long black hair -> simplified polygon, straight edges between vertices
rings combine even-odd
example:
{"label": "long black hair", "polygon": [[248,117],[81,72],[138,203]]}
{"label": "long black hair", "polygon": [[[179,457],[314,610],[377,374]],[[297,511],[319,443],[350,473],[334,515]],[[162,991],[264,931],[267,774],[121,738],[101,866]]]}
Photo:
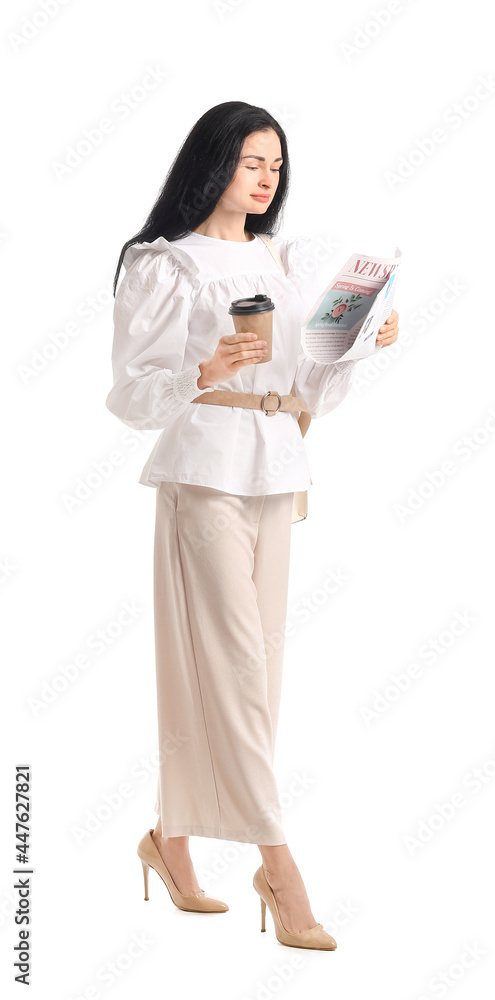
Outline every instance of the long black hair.
{"label": "long black hair", "polygon": [[174,160],[156,200],[141,230],[122,247],[114,279],[113,292],[114,296],[123,259],[127,248],[135,243],[152,242],[160,236],[170,241],[181,238],[196,228],[210,216],[221,196],[233,178],[240,158],[244,141],[251,133],[273,129],[279,137],[283,159],[276,191],[265,213],[261,214],[246,213],[246,231],[275,235],[288,192],[289,168],[287,141],[283,129],[270,113],[264,109],[241,101],[228,101],[215,106],[203,114],[189,132]]}

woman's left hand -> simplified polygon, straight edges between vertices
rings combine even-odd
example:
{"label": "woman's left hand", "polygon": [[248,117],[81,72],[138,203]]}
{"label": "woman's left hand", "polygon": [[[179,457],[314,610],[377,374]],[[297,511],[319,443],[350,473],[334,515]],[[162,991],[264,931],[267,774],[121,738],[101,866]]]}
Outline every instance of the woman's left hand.
{"label": "woman's left hand", "polygon": [[376,343],[380,346],[388,346],[393,343],[398,339],[398,312],[393,308],[392,311],[386,322],[386,324],[380,327],[379,332],[376,339]]}

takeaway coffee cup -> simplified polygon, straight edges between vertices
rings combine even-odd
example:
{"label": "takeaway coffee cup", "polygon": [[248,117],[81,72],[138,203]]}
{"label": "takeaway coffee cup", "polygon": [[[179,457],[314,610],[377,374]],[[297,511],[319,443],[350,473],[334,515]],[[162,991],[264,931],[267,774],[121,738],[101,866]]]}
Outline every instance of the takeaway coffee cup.
{"label": "takeaway coffee cup", "polygon": [[258,364],[272,360],[272,319],[275,306],[273,302],[267,295],[257,294],[253,297],[233,300],[229,308],[229,312],[232,316],[236,332],[240,333],[247,332],[255,332],[259,340],[264,340],[267,344],[267,354],[259,360]]}

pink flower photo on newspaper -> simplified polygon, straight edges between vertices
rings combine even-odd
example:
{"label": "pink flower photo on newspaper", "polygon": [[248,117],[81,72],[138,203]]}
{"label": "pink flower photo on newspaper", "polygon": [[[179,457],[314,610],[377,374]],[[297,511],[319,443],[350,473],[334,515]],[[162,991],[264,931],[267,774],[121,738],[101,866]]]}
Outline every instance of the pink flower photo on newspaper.
{"label": "pink flower photo on newspaper", "polygon": [[339,323],[343,315],[351,310],[360,308],[363,303],[361,302],[362,296],[359,294],[356,295],[352,294],[347,298],[345,299],[341,296],[333,301],[333,310],[324,314],[321,318],[323,320]]}

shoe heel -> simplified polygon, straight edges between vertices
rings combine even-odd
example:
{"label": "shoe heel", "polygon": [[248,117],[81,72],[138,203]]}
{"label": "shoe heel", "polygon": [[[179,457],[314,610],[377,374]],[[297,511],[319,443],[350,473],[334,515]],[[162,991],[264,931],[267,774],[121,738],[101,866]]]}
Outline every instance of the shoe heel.
{"label": "shoe heel", "polygon": [[266,913],[266,903],[264,899],[260,897],[261,907],[261,930],[262,932],[266,931],[265,921]]}
{"label": "shoe heel", "polygon": [[196,893],[184,894],[180,892],[159,851],[152,836],[154,830],[149,828],[137,846],[137,852],[142,864],[144,880],[145,900],[149,899],[148,889],[149,873],[150,868],[155,871],[164,885],[173,903],[181,909],[196,912],[224,912],[229,910],[228,905],[222,901],[206,895],[203,889]]}
{"label": "shoe heel", "polygon": [[149,901],[148,888],[148,884],[149,866],[146,862],[141,859],[142,863],[144,879],[145,894],[144,899]]}

